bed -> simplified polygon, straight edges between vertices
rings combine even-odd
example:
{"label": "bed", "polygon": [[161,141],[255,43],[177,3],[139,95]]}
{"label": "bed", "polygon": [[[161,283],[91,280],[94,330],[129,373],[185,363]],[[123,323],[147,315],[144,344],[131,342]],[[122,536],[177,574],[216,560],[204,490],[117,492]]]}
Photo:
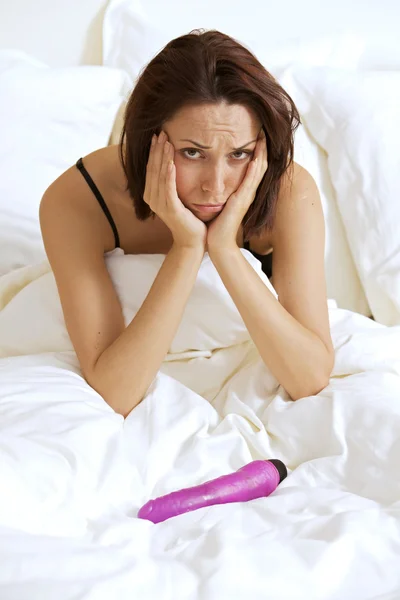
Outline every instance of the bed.
{"label": "bed", "polygon": [[[0,29],[0,346],[0,600],[101,600],[105,599],[176,600],[292,600],[400,599],[400,445],[400,152],[400,47],[397,40],[398,7],[387,1],[362,13],[347,6],[348,29],[341,28],[343,3],[336,4],[323,17],[313,2],[289,3],[294,19],[284,24],[285,8],[264,3],[263,16],[276,21],[265,37],[265,22],[222,0],[189,7],[156,1],[69,2],[68,9],[42,3],[40,11],[20,0],[9,11]],[[45,187],[82,155],[118,140],[125,100],[141,68],[170,39],[199,26],[223,30],[248,45],[294,98],[303,120],[295,139],[295,159],[312,173],[320,190],[326,222],[326,266],[330,325],[335,349],[335,365],[329,385],[317,395],[292,402],[262,362],[238,312],[206,253],[176,336],[143,401],[124,420],[84,381],[65,326],[55,284],[41,241],[37,210]],[[288,467],[288,476],[271,496],[247,502],[207,507],[156,524],[137,518],[138,508],[152,498],[235,471],[251,460],[278,458]],[[119,248],[104,257],[129,323],[141,306],[163,261],[163,255],[126,255]],[[245,257],[271,291],[272,286],[254,255],[242,248]],[[384,36],[378,37],[374,25],[379,16],[385,26]]]}

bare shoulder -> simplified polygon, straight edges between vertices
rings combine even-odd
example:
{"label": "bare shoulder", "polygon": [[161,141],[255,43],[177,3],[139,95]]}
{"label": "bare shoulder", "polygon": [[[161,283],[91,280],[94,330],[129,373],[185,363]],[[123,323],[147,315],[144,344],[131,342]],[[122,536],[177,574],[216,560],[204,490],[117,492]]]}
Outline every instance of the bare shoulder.
{"label": "bare shoulder", "polygon": [[105,192],[113,195],[118,194],[125,198],[127,191],[126,178],[120,158],[119,145],[111,145],[95,151],[83,157],[83,161],[85,166],[98,185],[103,187]]}
{"label": "bare shoulder", "polygon": [[[136,217],[133,200],[128,190],[126,176],[120,159],[119,146],[113,145],[98,150],[82,157],[84,167],[100,193],[107,207],[118,234],[120,246],[126,254],[153,253],[167,253],[172,245],[172,234],[162,220],[158,218],[141,221]],[[103,254],[115,249],[115,237],[110,223],[98,200],[79,169],[74,165],[50,185],[42,200],[41,213],[45,204],[47,216],[45,228],[52,227],[52,220],[58,220],[65,215],[71,214],[70,223],[86,224],[87,231],[84,235],[97,243],[101,243]]]}
{"label": "bare shoulder", "polygon": [[[126,190],[126,179],[120,159],[117,144],[99,149],[82,157],[84,166],[100,190],[106,196],[117,193],[123,194]],[[51,189],[57,188],[57,192],[69,192],[74,191],[78,192],[87,190],[88,186],[79,170],[74,164],[57,178],[50,186]]]}
{"label": "bare shoulder", "polygon": [[278,210],[286,203],[297,202],[308,197],[309,193],[313,193],[318,190],[314,179],[308,170],[297,163],[293,162],[292,166],[288,169],[283,177],[282,183],[278,200],[277,209]]}
{"label": "bare shoulder", "polygon": [[297,163],[293,162],[291,166],[284,175],[280,188],[273,229],[269,231],[265,231],[250,240],[250,248],[261,255],[265,255],[271,252],[277,243],[283,239],[282,234],[282,227],[287,229],[287,221],[289,213],[293,215],[293,209],[300,207],[302,198],[310,197],[317,191],[315,183],[311,175],[307,170]]}
{"label": "bare shoulder", "polygon": [[277,203],[275,219],[273,230],[271,234],[271,241],[274,246],[290,237],[294,228],[300,233],[305,234],[310,219],[323,227],[324,221],[321,201],[318,189],[314,179],[307,169],[297,163],[293,163],[291,167],[285,174],[283,178]]}
{"label": "bare shoulder", "polygon": [[[81,172],[74,164],[57,178],[47,189],[42,199],[40,210],[47,213],[46,223],[51,227],[54,221],[71,216],[77,221],[90,223],[91,237],[101,241],[104,253],[115,248],[113,233],[99,203]],[[107,205],[116,223],[125,222],[128,214],[131,220],[135,222],[133,206],[126,189],[126,179],[119,156],[118,146],[115,145],[99,149],[87,155],[82,157],[83,164]]]}

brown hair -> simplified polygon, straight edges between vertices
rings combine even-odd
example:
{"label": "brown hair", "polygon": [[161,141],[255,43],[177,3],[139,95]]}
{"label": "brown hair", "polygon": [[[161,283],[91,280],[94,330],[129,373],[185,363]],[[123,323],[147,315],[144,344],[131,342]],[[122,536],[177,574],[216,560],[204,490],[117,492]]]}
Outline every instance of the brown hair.
{"label": "brown hair", "polygon": [[293,101],[275,79],[248,49],[231,37],[216,30],[204,30],[198,29],[172,40],[154,57],[142,71],[127,102],[119,146],[120,157],[127,179],[127,187],[133,200],[137,219],[144,220],[154,214],[143,199],[147,165],[152,134],[161,132],[163,123],[172,118],[182,106],[225,102],[229,104],[241,104],[252,110],[262,123],[266,137],[268,156],[268,168],[257,190],[255,198],[243,220],[244,241],[273,226],[276,205],[282,176],[293,163],[293,149],[294,133],[301,120]]}

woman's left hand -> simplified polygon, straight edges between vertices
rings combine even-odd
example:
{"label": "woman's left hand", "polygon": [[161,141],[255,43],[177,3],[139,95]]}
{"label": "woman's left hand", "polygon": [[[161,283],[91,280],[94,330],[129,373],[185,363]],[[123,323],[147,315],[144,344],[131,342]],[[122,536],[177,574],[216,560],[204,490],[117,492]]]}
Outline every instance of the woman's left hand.
{"label": "woman's left hand", "polygon": [[257,141],[253,159],[249,164],[244,178],[238,189],[230,195],[222,211],[210,224],[207,231],[207,248],[208,252],[229,248],[237,246],[237,234],[242,221],[255,197],[257,189],[268,167],[266,141],[265,135],[263,129],[261,129]]}

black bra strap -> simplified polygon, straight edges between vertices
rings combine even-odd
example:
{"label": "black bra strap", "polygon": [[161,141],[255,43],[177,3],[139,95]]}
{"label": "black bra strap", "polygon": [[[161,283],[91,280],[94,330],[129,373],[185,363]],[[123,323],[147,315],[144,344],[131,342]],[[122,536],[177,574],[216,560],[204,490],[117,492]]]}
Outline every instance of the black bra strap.
{"label": "black bra strap", "polygon": [[120,247],[120,242],[118,232],[115,223],[102,195],[88,172],[83,164],[82,158],[79,158],[76,164],[76,166],[83,176],[94,194],[107,218],[113,231],[115,242],[115,246],[116,248]]}

